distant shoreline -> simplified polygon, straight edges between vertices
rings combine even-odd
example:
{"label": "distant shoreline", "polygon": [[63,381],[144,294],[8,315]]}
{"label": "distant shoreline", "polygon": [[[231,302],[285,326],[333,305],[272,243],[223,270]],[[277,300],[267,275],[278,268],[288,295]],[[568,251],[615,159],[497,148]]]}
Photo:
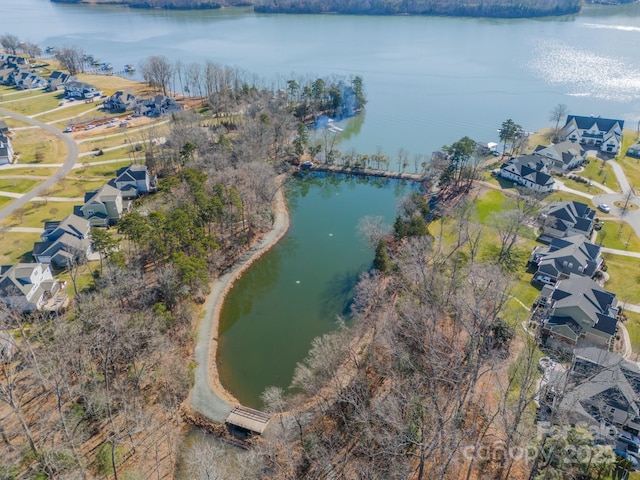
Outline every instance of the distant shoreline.
{"label": "distant shoreline", "polygon": [[[557,0],[553,5],[535,6],[536,0],[529,0],[528,4],[477,4],[465,3],[455,4],[433,0],[432,4],[414,8],[409,1],[404,7],[383,4],[373,8],[367,8],[346,4],[340,0],[330,0],[320,3],[309,3],[305,0],[259,0],[254,3],[244,0],[218,0],[198,0],[194,1],[178,0],[50,0],[55,3],[93,5],[109,5],[140,9],[175,10],[191,11],[196,10],[217,10],[228,7],[253,7],[255,13],[272,14],[326,14],[349,15],[390,16],[436,16],[486,18],[531,18],[564,16],[579,13],[581,9],[581,3],[577,0]],[[625,0],[619,0],[615,3],[629,3]]]}

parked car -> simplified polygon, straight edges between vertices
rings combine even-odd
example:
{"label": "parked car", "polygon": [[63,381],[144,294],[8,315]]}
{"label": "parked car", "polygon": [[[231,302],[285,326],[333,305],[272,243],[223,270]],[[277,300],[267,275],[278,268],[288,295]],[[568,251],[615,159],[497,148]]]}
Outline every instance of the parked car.
{"label": "parked car", "polygon": [[618,434],[618,440],[628,445],[640,446],[640,439],[634,435],[628,432],[624,431]]}
{"label": "parked car", "polygon": [[597,205],[597,208],[601,210],[601,211],[605,213],[609,213],[611,211],[611,207],[607,204],[603,203],[601,203]]}
{"label": "parked car", "polygon": [[549,276],[539,275],[537,275],[533,277],[533,282],[536,282],[548,285],[551,285],[555,283]]}

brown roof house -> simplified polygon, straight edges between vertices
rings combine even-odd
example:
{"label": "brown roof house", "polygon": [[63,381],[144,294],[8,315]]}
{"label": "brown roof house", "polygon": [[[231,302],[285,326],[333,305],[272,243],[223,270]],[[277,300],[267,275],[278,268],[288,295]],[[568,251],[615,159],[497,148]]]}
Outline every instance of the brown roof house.
{"label": "brown roof house", "polygon": [[0,267],[0,302],[4,303],[9,309],[26,313],[44,309],[47,300],[57,295],[61,288],[59,281],[53,278],[50,267],[41,263],[22,263],[11,266]]}
{"label": "brown roof house", "polygon": [[45,222],[44,232],[41,236],[43,241],[34,243],[33,255],[38,262],[49,264],[50,263],[60,268],[66,268],[76,263],[84,263],[91,252],[90,230],[91,228],[90,221],[71,213],[61,221],[51,221]]}
{"label": "brown roof house", "polygon": [[82,217],[89,221],[91,226],[98,226],[105,227],[115,224],[121,218],[123,211],[123,199],[122,192],[116,188],[107,184],[100,188],[91,192],[85,193],[85,202],[83,206],[79,206],[75,208],[74,214]]}

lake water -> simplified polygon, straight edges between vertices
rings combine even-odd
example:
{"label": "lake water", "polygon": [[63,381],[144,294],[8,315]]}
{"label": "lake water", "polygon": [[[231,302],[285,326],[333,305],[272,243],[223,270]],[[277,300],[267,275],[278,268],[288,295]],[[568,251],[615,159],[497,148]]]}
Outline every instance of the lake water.
{"label": "lake water", "polygon": [[[156,54],[187,63],[209,60],[240,67],[283,86],[292,73],[314,76],[362,74],[369,101],[363,116],[343,123],[346,136],[341,149],[352,147],[365,154],[379,149],[392,156],[402,147],[412,154],[427,154],[466,135],[480,141],[496,141],[499,124],[511,117],[528,131],[550,126],[549,111],[559,103],[565,103],[573,114],[623,118],[631,130],[640,125],[640,4],[612,7],[588,7],[580,15],[532,20],[502,20],[434,17],[295,16],[255,15],[251,9],[229,9],[222,11],[176,12],[126,9],[120,7],[52,4],[47,0],[1,1],[2,24],[16,27],[6,31],[43,46],[75,45],[118,68]],[[351,182],[337,186],[327,180],[292,194],[292,228],[284,240],[246,273],[233,290],[223,311],[220,366],[223,382],[242,401],[255,406],[265,385],[288,386],[295,362],[303,358],[313,337],[333,328],[336,316],[347,308],[351,288],[359,273],[370,265],[372,254],[357,236],[356,225],[363,215],[384,215],[391,224],[398,196],[396,190]]]}
{"label": "lake water", "polygon": [[311,16],[256,15],[249,9],[183,12],[127,9],[121,7],[53,4],[48,0],[3,1],[0,15],[7,31],[44,46],[76,45],[119,68],[157,53],[185,63],[208,60],[240,67],[268,79],[284,81],[294,72],[305,75],[363,75],[369,100],[364,119],[352,128],[351,135],[341,148],[353,147],[365,154],[379,148],[392,156],[402,147],[414,154],[427,154],[466,135],[480,141],[495,141],[500,123],[510,117],[529,131],[549,126],[549,110],[559,103],[568,104],[571,114],[591,114],[624,119],[634,130],[640,117],[640,4],[612,7],[588,7],[580,15],[532,20],[506,20],[430,17]]}
{"label": "lake water", "polygon": [[286,388],[290,384],[295,364],[305,357],[313,338],[336,328],[337,315],[343,315],[347,320],[353,288],[361,273],[371,267],[373,255],[359,229],[359,224],[365,216],[381,216],[389,227],[393,223],[400,198],[416,189],[416,184],[393,181],[366,180],[361,177],[342,179],[336,176],[314,176],[294,180],[288,188],[288,202],[292,225],[283,239],[255,263],[236,283],[225,301],[221,315],[219,360],[218,365],[222,382],[244,405],[260,407],[259,396],[266,386],[275,385]]}

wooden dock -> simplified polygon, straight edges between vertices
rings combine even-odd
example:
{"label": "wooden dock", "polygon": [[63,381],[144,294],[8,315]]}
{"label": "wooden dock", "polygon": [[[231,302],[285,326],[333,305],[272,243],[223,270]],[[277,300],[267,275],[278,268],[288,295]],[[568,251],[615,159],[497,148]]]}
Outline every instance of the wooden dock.
{"label": "wooden dock", "polygon": [[310,166],[301,166],[301,171],[311,171],[337,173],[350,175],[366,176],[393,179],[404,180],[418,182],[423,182],[427,181],[427,175],[420,173],[416,173],[382,170],[365,167],[352,167],[335,165],[319,164],[314,164]]}
{"label": "wooden dock", "polygon": [[260,434],[264,432],[270,419],[270,415],[266,413],[243,406],[239,406],[234,408],[226,419],[225,423],[234,426]]}

